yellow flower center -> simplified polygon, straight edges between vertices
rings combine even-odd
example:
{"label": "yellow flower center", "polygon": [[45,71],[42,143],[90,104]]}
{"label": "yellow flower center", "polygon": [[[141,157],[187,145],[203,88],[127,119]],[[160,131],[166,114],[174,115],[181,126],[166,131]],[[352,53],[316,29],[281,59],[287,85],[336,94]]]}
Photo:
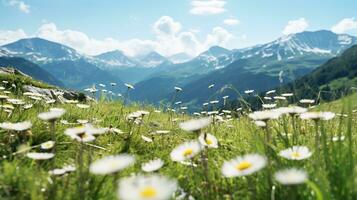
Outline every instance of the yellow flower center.
{"label": "yellow flower center", "polygon": [[292,152],[291,155],[292,158],[299,158],[301,156],[300,153],[296,152]]}
{"label": "yellow flower center", "polygon": [[193,149],[191,148],[189,148],[183,151],[183,156],[187,157],[188,156],[192,155],[193,151]]}
{"label": "yellow flower center", "polygon": [[155,188],[150,186],[146,187],[140,192],[141,197],[147,198],[151,198],[156,196],[157,194],[157,192]]}
{"label": "yellow flower center", "polygon": [[247,169],[251,167],[253,165],[249,162],[247,161],[244,161],[240,162],[240,163],[236,165],[236,169],[240,171],[246,170]]}
{"label": "yellow flower center", "polygon": [[210,139],[206,139],[207,146],[208,145],[214,144],[212,143],[214,142]]}

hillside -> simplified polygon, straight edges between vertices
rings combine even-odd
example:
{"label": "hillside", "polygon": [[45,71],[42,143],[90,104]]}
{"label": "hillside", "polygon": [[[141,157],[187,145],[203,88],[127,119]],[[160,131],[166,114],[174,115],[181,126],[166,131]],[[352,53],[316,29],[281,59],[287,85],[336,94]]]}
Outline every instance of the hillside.
{"label": "hillside", "polygon": [[353,46],[345,51],[341,55],[330,60],[313,71],[309,74],[281,88],[281,91],[294,91],[296,98],[317,98],[319,94],[321,94],[319,97],[323,100],[332,100],[338,98],[343,95],[349,92],[352,87],[357,87],[357,46]]}
{"label": "hillside", "polygon": [[55,85],[57,86],[64,87],[64,84],[52,75],[37,65],[33,63],[22,58],[16,57],[0,57],[0,66],[3,67],[12,67],[19,70],[32,77],[35,79],[43,81],[49,84]]}
{"label": "hillside", "polygon": [[[341,199],[354,200],[357,194],[354,185],[356,155],[353,150],[357,140],[356,135],[352,134],[357,128],[355,123],[351,123],[357,116],[350,109],[345,110],[349,117],[336,117],[326,114],[329,118],[316,123],[310,119],[302,119],[302,115],[276,117],[277,111],[272,110],[266,127],[262,128],[256,125],[252,119],[260,118],[259,112],[252,115],[237,113],[222,112],[214,117],[214,124],[205,116],[194,117],[179,113],[169,113],[144,105],[125,105],[120,101],[89,101],[80,103],[75,101],[47,104],[45,98],[35,93],[26,96],[2,84],[5,88],[9,97],[19,99],[24,102],[20,109],[12,109],[9,102],[1,109],[0,118],[7,122],[25,122],[19,125],[0,123],[1,160],[0,165],[0,196],[5,199],[116,199],[122,186],[117,183],[142,177],[143,184],[153,183],[149,189],[155,188],[167,177],[175,183],[173,188],[163,191],[170,192],[166,199],[203,199],[212,200],[228,198],[237,199],[242,196],[254,199],[268,199],[273,195],[275,199],[288,199],[292,196],[296,199]],[[292,171],[299,179],[290,179],[290,174],[281,170],[294,167],[300,171]],[[13,140],[7,140],[10,133],[16,133]],[[319,130],[320,137],[316,137],[315,130]],[[210,133],[205,140],[203,133]],[[297,151],[293,145],[301,145]],[[160,175],[161,179],[149,179]],[[136,181],[131,187],[139,187]],[[250,168],[258,164],[260,168]],[[190,119],[201,120],[187,122]],[[163,189],[169,185],[160,185]],[[34,95],[37,100],[34,105]],[[288,186],[292,184],[297,187]]]}

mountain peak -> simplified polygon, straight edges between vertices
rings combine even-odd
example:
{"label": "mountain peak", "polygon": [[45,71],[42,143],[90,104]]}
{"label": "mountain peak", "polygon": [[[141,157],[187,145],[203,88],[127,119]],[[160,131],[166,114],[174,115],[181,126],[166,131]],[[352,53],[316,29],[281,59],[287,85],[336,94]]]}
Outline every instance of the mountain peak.
{"label": "mountain peak", "polygon": [[231,51],[225,48],[218,46],[211,46],[208,50],[200,54],[200,56],[209,56],[218,57],[228,55],[232,52]]}
{"label": "mountain peak", "polygon": [[50,62],[56,60],[76,60],[81,58],[82,56],[74,49],[64,45],[41,38],[36,37],[34,38],[29,38],[21,39],[12,43],[7,44],[2,47],[9,52],[14,56],[17,56],[25,58],[33,62],[38,63],[45,63]]}
{"label": "mountain peak", "polygon": [[168,59],[157,52],[156,51],[152,51],[147,54],[139,58],[138,58],[140,63],[145,66],[148,67],[154,67],[166,62],[168,62]]}

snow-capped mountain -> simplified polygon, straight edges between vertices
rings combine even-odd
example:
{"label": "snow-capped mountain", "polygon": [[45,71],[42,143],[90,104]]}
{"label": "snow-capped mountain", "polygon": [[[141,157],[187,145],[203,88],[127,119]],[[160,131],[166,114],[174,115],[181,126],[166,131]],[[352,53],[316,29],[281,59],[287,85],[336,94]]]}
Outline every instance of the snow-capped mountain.
{"label": "snow-capped mountain", "polygon": [[28,38],[26,39],[22,39],[12,43],[2,46],[2,52],[6,52],[7,56],[16,57],[21,57],[31,61],[38,64],[43,64],[56,61],[77,60],[84,57],[72,48],[58,43],[39,38]]}
{"label": "snow-capped mountain", "polygon": [[314,55],[315,56],[335,56],[339,54],[344,50],[357,43],[357,38],[346,34],[336,34],[330,31],[322,30],[312,32],[308,31],[289,35],[281,37],[276,40],[266,44],[254,46],[254,47],[238,50],[236,51],[235,55],[235,59],[244,59],[253,57],[256,58],[273,58],[278,61],[292,59],[304,56]]}
{"label": "snow-capped mountain", "polygon": [[167,62],[169,62],[169,60],[165,57],[154,51],[143,56],[137,57],[138,62],[144,67],[155,67]]}
{"label": "snow-capped mountain", "polygon": [[234,58],[232,54],[232,51],[229,50],[219,46],[212,46],[206,51],[198,55],[194,60],[200,61],[202,66],[203,64],[203,66],[215,69],[219,69],[222,68],[231,63],[234,61]]}
{"label": "snow-capped mountain", "polygon": [[132,59],[125,55],[122,51],[118,50],[113,50],[115,51],[106,52],[93,57],[94,58],[89,58],[90,60],[103,68],[107,68],[124,67],[133,67],[138,65],[138,61],[137,63],[134,59]]}

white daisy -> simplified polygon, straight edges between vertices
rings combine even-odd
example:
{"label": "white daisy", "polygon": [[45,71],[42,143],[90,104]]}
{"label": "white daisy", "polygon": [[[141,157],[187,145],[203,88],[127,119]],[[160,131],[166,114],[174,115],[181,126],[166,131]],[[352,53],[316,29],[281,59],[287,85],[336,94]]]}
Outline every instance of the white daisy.
{"label": "white daisy", "polygon": [[50,175],[59,176],[66,174],[66,170],[62,169],[54,169],[50,171],[49,172]]}
{"label": "white daisy", "polygon": [[30,152],[26,154],[27,157],[35,160],[45,160],[53,158],[55,155],[52,153],[40,153],[34,152]]}
{"label": "white daisy", "polygon": [[281,170],[275,173],[275,178],[280,184],[287,185],[295,185],[304,183],[308,178],[308,177],[307,173],[303,170],[292,168],[293,169],[289,169]]}
{"label": "white daisy", "polygon": [[129,89],[135,89],[133,85],[127,83],[123,84]]}
{"label": "white daisy", "polygon": [[90,164],[89,169],[91,173],[96,174],[102,175],[111,174],[122,170],[134,164],[135,160],[136,159],[132,156],[127,154],[119,154],[121,155],[111,156],[105,157],[94,162]]}
{"label": "white daisy", "polygon": [[159,175],[150,175],[146,176],[140,175],[138,176],[134,176],[121,179],[119,183],[118,197],[123,200],[167,200],[171,199],[174,193],[177,189],[177,182],[166,177]]}
{"label": "white daisy", "polygon": [[86,104],[77,104],[75,105],[79,108],[86,109],[90,108],[90,106]]}
{"label": "white daisy", "polygon": [[325,121],[333,119],[335,117],[335,113],[329,112],[305,112],[307,113],[302,113],[300,116],[300,118],[306,120],[310,119],[315,120],[327,120]]}
{"label": "white daisy", "polygon": [[154,159],[156,160],[152,160],[146,163],[142,164],[141,169],[146,172],[153,172],[159,170],[164,164],[164,162],[160,159]]}
{"label": "white daisy", "polygon": [[333,142],[342,141],[346,140],[345,139],[345,136],[343,135],[339,136],[341,137],[337,136],[333,136],[332,139]]}
{"label": "white daisy", "polygon": [[42,120],[49,121],[53,121],[59,118],[63,115],[64,115],[66,111],[64,109],[58,108],[53,108],[48,112],[44,112],[39,114],[38,117]]}
{"label": "white daisy", "polygon": [[150,138],[143,135],[141,135],[141,137],[145,142],[149,142],[150,143],[154,141]]}
{"label": "white daisy", "polygon": [[197,131],[202,129],[209,125],[212,121],[212,119],[211,117],[207,117],[205,118],[195,119],[185,122],[179,124],[180,128],[186,131]]}
{"label": "white daisy", "polygon": [[199,137],[198,139],[201,144],[201,145],[206,146],[209,148],[218,148],[218,142],[216,137],[215,136],[208,133],[202,133]]}
{"label": "white daisy", "polygon": [[281,113],[274,110],[268,110],[264,111],[257,111],[249,114],[248,116],[252,119],[256,121],[266,121],[270,119],[276,119],[280,117]]}
{"label": "white daisy", "polygon": [[176,147],[170,154],[171,159],[178,162],[193,158],[196,155],[201,151],[201,146],[199,142],[195,141],[189,141],[191,142],[186,142]]}
{"label": "white daisy", "polygon": [[312,154],[306,146],[293,146],[293,147],[283,150],[279,152],[279,155],[287,159],[292,160],[301,160],[309,158]]}
{"label": "white daisy", "polygon": [[246,94],[250,94],[254,92],[254,90],[245,90],[244,93]]}
{"label": "white daisy", "polygon": [[8,130],[20,131],[24,131],[30,129],[32,127],[32,123],[28,121],[23,121],[25,122],[20,122],[16,123],[6,122],[0,123],[0,128]]}
{"label": "white daisy", "polygon": [[271,109],[276,107],[278,105],[276,104],[262,104],[262,107],[266,109]]}
{"label": "white daisy", "polygon": [[45,142],[40,145],[41,149],[47,150],[48,149],[52,149],[54,147],[55,143],[54,141],[49,141]]}
{"label": "white daisy", "polygon": [[266,127],[267,123],[266,125],[266,122],[262,121],[254,121],[255,125],[257,125],[259,127]]}
{"label": "white daisy", "polygon": [[315,103],[315,100],[311,99],[301,99],[299,102],[303,104],[311,104]]}
{"label": "white daisy", "polygon": [[174,87],[175,91],[177,92],[181,92],[182,90],[182,88],[178,87]]}
{"label": "white daisy", "polygon": [[251,174],[262,169],[266,165],[267,161],[265,157],[258,154],[248,154],[243,156],[239,156],[229,161],[224,162],[222,169],[222,174],[226,177],[232,177],[243,176]]}
{"label": "white daisy", "polygon": [[290,106],[288,107],[281,107],[276,109],[276,111],[280,112],[282,114],[299,114],[307,112],[307,109],[302,107],[296,106]]}

